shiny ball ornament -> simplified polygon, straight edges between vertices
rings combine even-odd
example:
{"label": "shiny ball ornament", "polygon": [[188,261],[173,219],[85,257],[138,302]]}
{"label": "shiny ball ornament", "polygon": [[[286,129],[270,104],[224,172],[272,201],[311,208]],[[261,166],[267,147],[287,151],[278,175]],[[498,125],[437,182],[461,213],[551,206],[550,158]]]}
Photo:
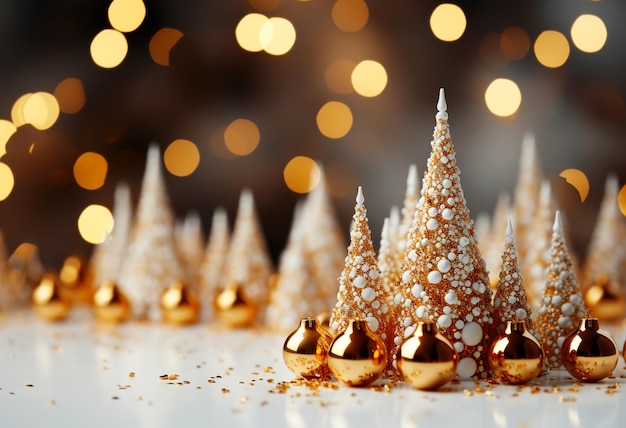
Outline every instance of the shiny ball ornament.
{"label": "shiny ball ornament", "polygon": [[359,319],[350,321],[346,330],[336,336],[331,344],[328,355],[328,367],[337,380],[349,386],[365,386],[379,379],[383,374],[387,361],[387,352],[385,344],[380,337],[371,331],[366,320]]}
{"label": "shiny ball ornament", "polygon": [[306,379],[325,379],[329,378],[329,371],[327,363],[327,357],[330,344],[332,340],[330,334],[321,327],[315,319],[311,318],[303,318],[298,328],[287,336],[283,346],[283,358],[286,365],[289,370],[298,377]]}
{"label": "shiny ball ornament", "polygon": [[592,286],[586,290],[583,296],[584,297],[585,305],[589,308],[592,315],[602,321],[617,321],[622,319],[626,314],[626,299],[621,293],[612,290],[621,290],[621,285],[611,282],[607,275],[602,274],[597,276]]}
{"label": "shiny ball ornament", "polygon": [[180,281],[174,281],[170,287],[163,292],[160,301],[160,305],[164,321],[171,324],[182,325],[195,323],[198,320],[200,311],[200,303],[196,293],[189,289],[189,287]]}
{"label": "shiny ball ornament", "polygon": [[94,314],[97,320],[101,322],[114,324],[122,322],[126,320],[130,317],[131,307],[129,300],[114,282],[106,281],[94,291],[92,301]]}
{"label": "shiny ball ornament", "polygon": [[65,294],[55,275],[47,272],[42,278],[41,281],[33,291],[31,303],[36,314],[42,318],[49,321],[61,321],[67,318],[71,309],[71,303]]}
{"label": "shiny ball ornament", "polygon": [[539,341],[531,334],[527,330],[524,321],[508,321],[505,328],[504,332],[494,338],[489,350],[488,357],[488,363],[497,381],[503,384],[517,385],[527,383],[539,375],[543,367],[544,361],[544,355],[542,347]]}
{"label": "shiny ball ornament", "polygon": [[84,259],[77,256],[70,256],[65,259],[62,267],[59,272],[59,280],[61,284],[67,291],[68,297],[75,303],[79,303],[88,304],[92,297],[93,289],[87,271],[87,264]]}
{"label": "shiny ball ornament", "polygon": [[579,326],[566,337],[561,348],[561,358],[563,366],[575,378],[584,382],[597,382],[611,375],[618,363],[619,351],[614,339],[604,330],[600,328],[598,319],[590,317],[581,320]]}
{"label": "shiny ball ornament", "polygon": [[258,310],[258,305],[253,301],[248,299],[243,293],[239,285],[234,283],[228,285],[225,289],[218,294],[215,299],[214,306],[218,319],[227,326],[233,328],[243,328],[251,326],[254,322],[256,318]]}
{"label": "shiny ball ornament", "polygon": [[404,341],[400,347],[397,357],[397,365],[405,381],[415,388],[422,390],[434,390],[444,385],[453,379],[456,374],[456,367],[458,363],[458,355],[449,341],[439,332],[437,324],[432,321],[419,321],[413,334]]}

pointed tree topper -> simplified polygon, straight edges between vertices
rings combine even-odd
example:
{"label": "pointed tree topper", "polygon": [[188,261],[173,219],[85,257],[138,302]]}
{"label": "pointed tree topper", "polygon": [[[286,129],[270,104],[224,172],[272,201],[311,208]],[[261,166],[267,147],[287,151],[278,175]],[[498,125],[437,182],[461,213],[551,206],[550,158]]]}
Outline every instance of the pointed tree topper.
{"label": "pointed tree topper", "polygon": [[584,318],[587,313],[574,271],[563,234],[563,227],[560,213],[558,210],[555,215],[546,282],[536,323],[536,327],[541,339],[545,354],[546,366],[557,369],[562,367],[560,351],[565,337],[578,326],[580,320]]}
{"label": "pointed tree topper", "polygon": [[394,349],[391,353],[395,355],[403,341],[414,332],[418,321],[423,320],[437,321],[441,331],[452,343],[460,358],[456,371],[460,378],[486,378],[489,374],[487,357],[493,323],[489,280],[476,242],[474,228],[464,197],[447,119],[445,97],[442,89],[439,96],[437,119],[431,144],[432,150],[423,180],[421,194],[415,217],[414,230],[408,241],[396,297]]}
{"label": "pointed tree topper", "polygon": [[507,223],[504,251],[502,254],[502,269],[501,269],[494,299],[494,312],[493,317],[496,324],[496,332],[501,334],[504,330],[508,321],[524,321],[527,329],[531,334],[537,336],[532,319],[532,312],[527,300],[523,279],[519,268],[517,252],[513,229],[510,218]]}
{"label": "pointed tree topper", "polygon": [[[388,304],[388,298],[382,285],[377,260],[372,241],[362,189],[359,185],[351,233],[351,240],[345,260],[345,266],[339,278],[339,290],[337,294],[337,302],[332,312],[330,320],[330,330],[335,337],[346,329],[351,320],[362,319],[367,321],[371,330],[382,338],[387,346],[390,346],[393,332],[390,308]],[[389,354],[387,373],[392,369],[392,360]]]}

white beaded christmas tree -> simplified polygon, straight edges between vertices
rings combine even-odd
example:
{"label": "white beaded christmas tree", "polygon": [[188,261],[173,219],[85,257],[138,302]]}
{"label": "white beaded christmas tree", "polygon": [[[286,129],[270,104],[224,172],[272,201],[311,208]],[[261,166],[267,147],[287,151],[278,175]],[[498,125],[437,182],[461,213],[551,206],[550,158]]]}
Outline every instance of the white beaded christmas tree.
{"label": "white beaded christmas tree", "polygon": [[398,230],[397,244],[400,257],[400,265],[406,249],[406,248],[409,231],[414,219],[418,201],[420,196],[420,187],[418,177],[418,173],[416,165],[412,164],[409,169],[403,205],[401,211],[401,219]]}
{"label": "white beaded christmas tree", "polygon": [[[332,311],[329,326],[334,337],[345,330],[351,320],[360,319],[366,320],[371,330],[382,338],[388,349],[391,347],[393,330],[391,309],[388,304],[389,298],[382,285],[376,255],[372,241],[362,189],[359,185],[350,236],[351,240],[345,260],[345,265],[339,278],[339,290],[337,294],[337,301]],[[392,357],[388,354],[387,376],[392,374]]]}
{"label": "white beaded christmas tree", "polygon": [[191,287],[197,290],[198,286],[196,282],[197,273],[202,262],[205,245],[203,234],[201,219],[197,212],[193,211],[186,215],[184,219],[176,224],[175,231],[175,241],[177,254],[184,270],[185,277]]}
{"label": "white beaded christmas tree", "polygon": [[160,151],[158,145],[151,145],[148,150],[145,170],[126,257],[123,262],[118,282],[121,288],[131,302],[133,317],[141,319],[156,320],[160,318],[160,299],[162,292],[174,282],[182,278],[182,270],[174,247],[174,219],[162,174]]}
{"label": "white beaded christmas tree", "polygon": [[460,181],[460,173],[456,163],[456,157],[449,131],[447,108],[443,89],[441,89],[437,106],[436,123],[431,144],[432,150],[422,184],[421,197],[407,245],[396,301],[396,317],[393,354],[397,353],[402,342],[414,332],[418,321],[423,320],[437,321],[441,331],[452,343],[459,355],[457,373],[460,378],[487,378],[489,374],[487,356],[493,325],[489,280],[475,238],[473,222],[470,218]]}
{"label": "white beaded christmas tree", "polygon": [[562,343],[566,336],[578,326],[580,320],[585,317],[587,313],[564,237],[560,213],[558,210],[555,215],[546,281],[535,326],[540,336],[544,350],[546,365],[550,368],[558,369],[562,367],[560,351]]}

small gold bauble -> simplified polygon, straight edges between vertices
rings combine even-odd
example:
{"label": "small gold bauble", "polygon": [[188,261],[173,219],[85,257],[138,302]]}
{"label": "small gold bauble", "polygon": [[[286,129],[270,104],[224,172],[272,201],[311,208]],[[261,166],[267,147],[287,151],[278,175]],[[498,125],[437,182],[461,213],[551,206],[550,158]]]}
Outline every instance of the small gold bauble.
{"label": "small gold bauble", "polygon": [[298,328],[287,336],[283,346],[283,358],[288,369],[297,376],[306,379],[327,379],[329,376],[329,371],[327,363],[327,358],[329,346],[331,342],[331,336],[312,318],[303,318]]}
{"label": "small gold bauble", "polygon": [[217,317],[227,326],[233,328],[243,328],[251,326],[254,322],[258,311],[258,305],[244,295],[239,284],[231,283],[222,291],[218,294],[215,300],[214,305]]}
{"label": "small gold bauble", "polygon": [[525,321],[508,321],[505,328],[504,332],[494,338],[489,350],[488,357],[488,363],[497,381],[504,384],[510,384],[515,385],[527,383],[536,377],[541,371],[543,367],[544,355],[541,345],[537,339],[526,330]]}
{"label": "small gold bauble", "polygon": [[75,303],[89,303],[93,292],[87,271],[87,264],[81,257],[75,256],[70,256],[65,259],[63,266],[59,272],[59,280],[61,284],[67,291],[68,297]]}
{"label": "small gold bauble", "polygon": [[176,281],[161,295],[160,304],[164,320],[168,323],[181,325],[186,324],[191,324],[197,322],[200,311],[200,303],[196,294],[186,286],[182,281]]}
{"label": "small gold bauble", "polygon": [[97,320],[106,323],[119,323],[129,319],[131,307],[128,299],[114,282],[110,281],[106,281],[96,289],[93,295],[93,304],[94,314]]}
{"label": "small gold bauble", "polygon": [[599,326],[598,318],[589,318],[581,319],[579,326],[566,337],[561,348],[561,359],[565,368],[573,377],[584,382],[597,382],[611,375],[617,365],[619,353],[616,343],[610,335]]}
{"label": "small gold bauble", "polygon": [[398,368],[403,376],[404,380],[417,389],[428,390],[436,389],[444,385],[455,377],[458,360],[458,355],[450,343],[438,330],[437,324],[432,321],[420,321],[417,325],[415,332],[403,342],[398,352],[397,359]]}
{"label": "small gold bauble", "polygon": [[32,306],[34,310],[40,317],[49,321],[60,321],[66,319],[70,312],[71,306],[69,299],[65,296],[55,275],[51,273],[47,273],[42,278],[40,283],[34,290],[32,294]]}
{"label": "small gold bauble", "polygon": [[387,364],[387,352],[385,344],[380,337],[371,331],[366,320],[359,319],[350,321],[347,328],[335,338],[331,344],[328,355],[328,365],[331,372],[338,380],[350,386],[365,386],[375,381],[381,377]]}
{"label": "small gold bauble", "polygon": [[614,321],[621,320],[626,313],[626,300],[620,292],[621,287],[618,284],[611,282],[607,275],[601,274],[596,277],[593,285],[585,291],[584,296],[585,305],[589,308],[592,315],[600,320],[607,321]]}

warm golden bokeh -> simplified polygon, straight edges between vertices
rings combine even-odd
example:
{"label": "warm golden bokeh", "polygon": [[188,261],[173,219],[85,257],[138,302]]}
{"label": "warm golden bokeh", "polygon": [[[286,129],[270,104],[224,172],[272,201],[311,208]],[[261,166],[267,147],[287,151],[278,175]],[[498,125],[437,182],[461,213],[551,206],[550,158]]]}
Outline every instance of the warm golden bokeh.
{"label": "warm golden bokeh", "polygon": [[172,174],[176,176],[183,177],[190,175],[197,169],[200,161],[200,154],[196,145],[191,141],[184,139],[177,139],[170,143],[163,155],[164,163],[167,170]]}
{"label": "warm golden bokeh", "polygon": [[103,68],[114,68],[121,64],[128,52],[128,43],[123,33],[113,29],[106,29],[99,32],[93,39],[90,46],[90,51],[93,62],[97,65]]}
{"label": "warm golden bokeh", "polygon": [[14,185],[14,177],[12,171],[9,166],[5,164],[0,162],[0,201],[4,200],[9,196],[13,189]]}
{"label": "warm golden bokeh", "polygon": [[363,60],[354,69],[351,75],[351,81],[355,91],[360,95],[366,97],[375,97],[381,94],[387,85],[388,77],[385,69],[383,65],[376,61],[370,60]]}
{"label": "warm golden bokeh", "polygon": [[491,113],[497,116],[504,117],[511,116],[517,112],[521,104],[522,98],[521,92],[517,84],[511,80],[502,78],[498,78],[490,83],[485,92],[485,100],[487,107]]}
{"label": "warm golden bokeh", "polygon": [[73,77],[69,77],[60,82],[54,90],[53,94],[57,101],[58,102],[60,111],[66,114],[74,114],[79,112],[85,105],[86,99],[83,83],[80,79]]}
{"label": "warm golden bokeh", "polygon": [[251,13],[244,16],[237,25],[235,31],[235,35],[237,42],[242,49],[251,52],[261,52],[264,48],[260,36],[261,30],[265,24],[269,20],[265,15],[257,13]]}
{"label": "warm golden bokeh", "polygon": [[0,118],[0,159],[6,152],[6,145],[11,136],[16,132],[16,126],[11,122]]}
{"label": "warm golden bokeh", "polygon": [[294,45],[296,40],[296,32],[294,26],[288,19],[279,17],[271,17],[263,25],[259,33],[259,39],[264,50],[269,54],[278,56],[283,55],[290,51]]}
{"label": "warm golden bokeh", "polygon": [[108,16],[111,26],[115,29],[121,32],[131,32],[137,29],[141,25],[145,18],[146,14],[146,6],[142,0],[113,0],[110,4],[108,10]]}
{"label": "warm golden bokeh", "polygon": [[587,53],[594,53],[600,51],[605,45],[607,38],[607,29],[605,24],[602,19],[597,16],[588,14],[583,14],[576,19],[572,25],[571,30],[571,36],[573,44],[580,50]]}
{"label": "warm golden bokeh", "polygon": [[289,189],[296,193],[304,194],[309,192],[316,187],[319,182],[321,174],[320,169],[316,162],[311,158],[304,156],[296,156],[288,162],[283,171],[283,175],[285,183]]}
{"label": "warm golden bokeh", "polygon": [[23,106],[23,114],[24,122],[30,124],[37,129],[42,130],[48,129],[56,123],[60,112],[59,105],[54,95],[46,92],[37,92],[28,97]]}
{"label": "warm golden bokeh", "polygon": [[352,127],[353,121],[352,113],[349,107],[344,103],[336,101],[329,101],[321,107],[316,116],[316,120],[318,128],[323,135],[329,138],[338,139],[346,136]]}
{"label": "warm golden bokeh", "polygon": [[331,15],[333,22],[337,28],[345,32],[356,32],[361,30],[366,25],[369,18],[369,8],[364,0],[337,0],[333,6],[331,11]]}
{"label": "warm golden bokeh", "polygon": [[16,128],[21,126],[26,123],[24,116],[24,106],[29,98],[34,94],[30,93],[27,93],[20,96],[14,103],[11,110],[11,119],[13,123]]}
{"label": "warm golden bokeh", "polygon": [[104,156],[94,152],[86,152],[79,156],[75,162],[73,168],[74,179],[80,187],[89,190],[95,190],[101,188],[104,184],[106,179],[108,168],[108,163],[104,157]]}
{"label": "warm golden bokeh", "polygon": [[589,187],[589,182],[585,173],[577,169],[567,169],[560,172],[559,176],[565,179],[568,184],[572,185],[576,189],[579,194],[581,201],[581,203],[585,201],[588,195],[590,186]]}
{"label": "warm golden bokeh", "polygon": [[77,224],[80,235],[86,242],[94,244],[100,244],[109,236],[113,229],[114,225],[114,221],[112,213],[107,207],[97,204],[93,204],[86,207],[79,216]]}
{"label": "warm golden bokeh", "polygon": [[254,152],[260,141],[260,133],[258,128],[255,123],[247,119],[240,118],[235,120],[228,125],[224,132],[224,141],[227,149],[233,154],[240,156],[244,156]]}
{"label": "warm golden bokeh", "polygon": [[618,203],[620,210],[625,217],[626,215],[626,185],[623,185],[618,194]]}
{"label": "warm golden bokeh", "polygon": [[517,27],[508,27],[502,31],[500,39],[500,47],[505,57],[513,61],[518,61],[524,58],[530,50],[531,42],[528,34],[524,29]]}
{"label": "warm golden bokeh", "polygon": [[460,39],[464,33],[467,25],[467,20],[464,12],[458,5],[447,3],[443,3],[436,7],[433,11],[430,17],[430,27],[434,36],[440,40],[450,42]]}
{"label": "warm golden bokeh", "polygon": [[356,64],[355,62],[347,59],[337,59],[329,65],[326,69],[324,77],[325,77],[325,83],[330,90],[338,94],[346,94],[350,93],[354,90],[351,81],[351,76]]}
{"label": "warm golden bokeh", "polygon": [[151,57],[154,62],[160,65],[166,66],[170,66],[170,55],[171,51],[178,42],[183,36],[182,32],[173,28],[162,28],[155,33],[152,37],[149,44],[149,52]]}
{"label": "warm golden bokeh", "polygon": [[552,30],[547,30],[540,34],[535,41],[534,46],[534,52],[537,59],[543,66],[550,68],[558,68],[565,64],[569,56],[570,52],[569,44],[565,36],[560,32]]}

